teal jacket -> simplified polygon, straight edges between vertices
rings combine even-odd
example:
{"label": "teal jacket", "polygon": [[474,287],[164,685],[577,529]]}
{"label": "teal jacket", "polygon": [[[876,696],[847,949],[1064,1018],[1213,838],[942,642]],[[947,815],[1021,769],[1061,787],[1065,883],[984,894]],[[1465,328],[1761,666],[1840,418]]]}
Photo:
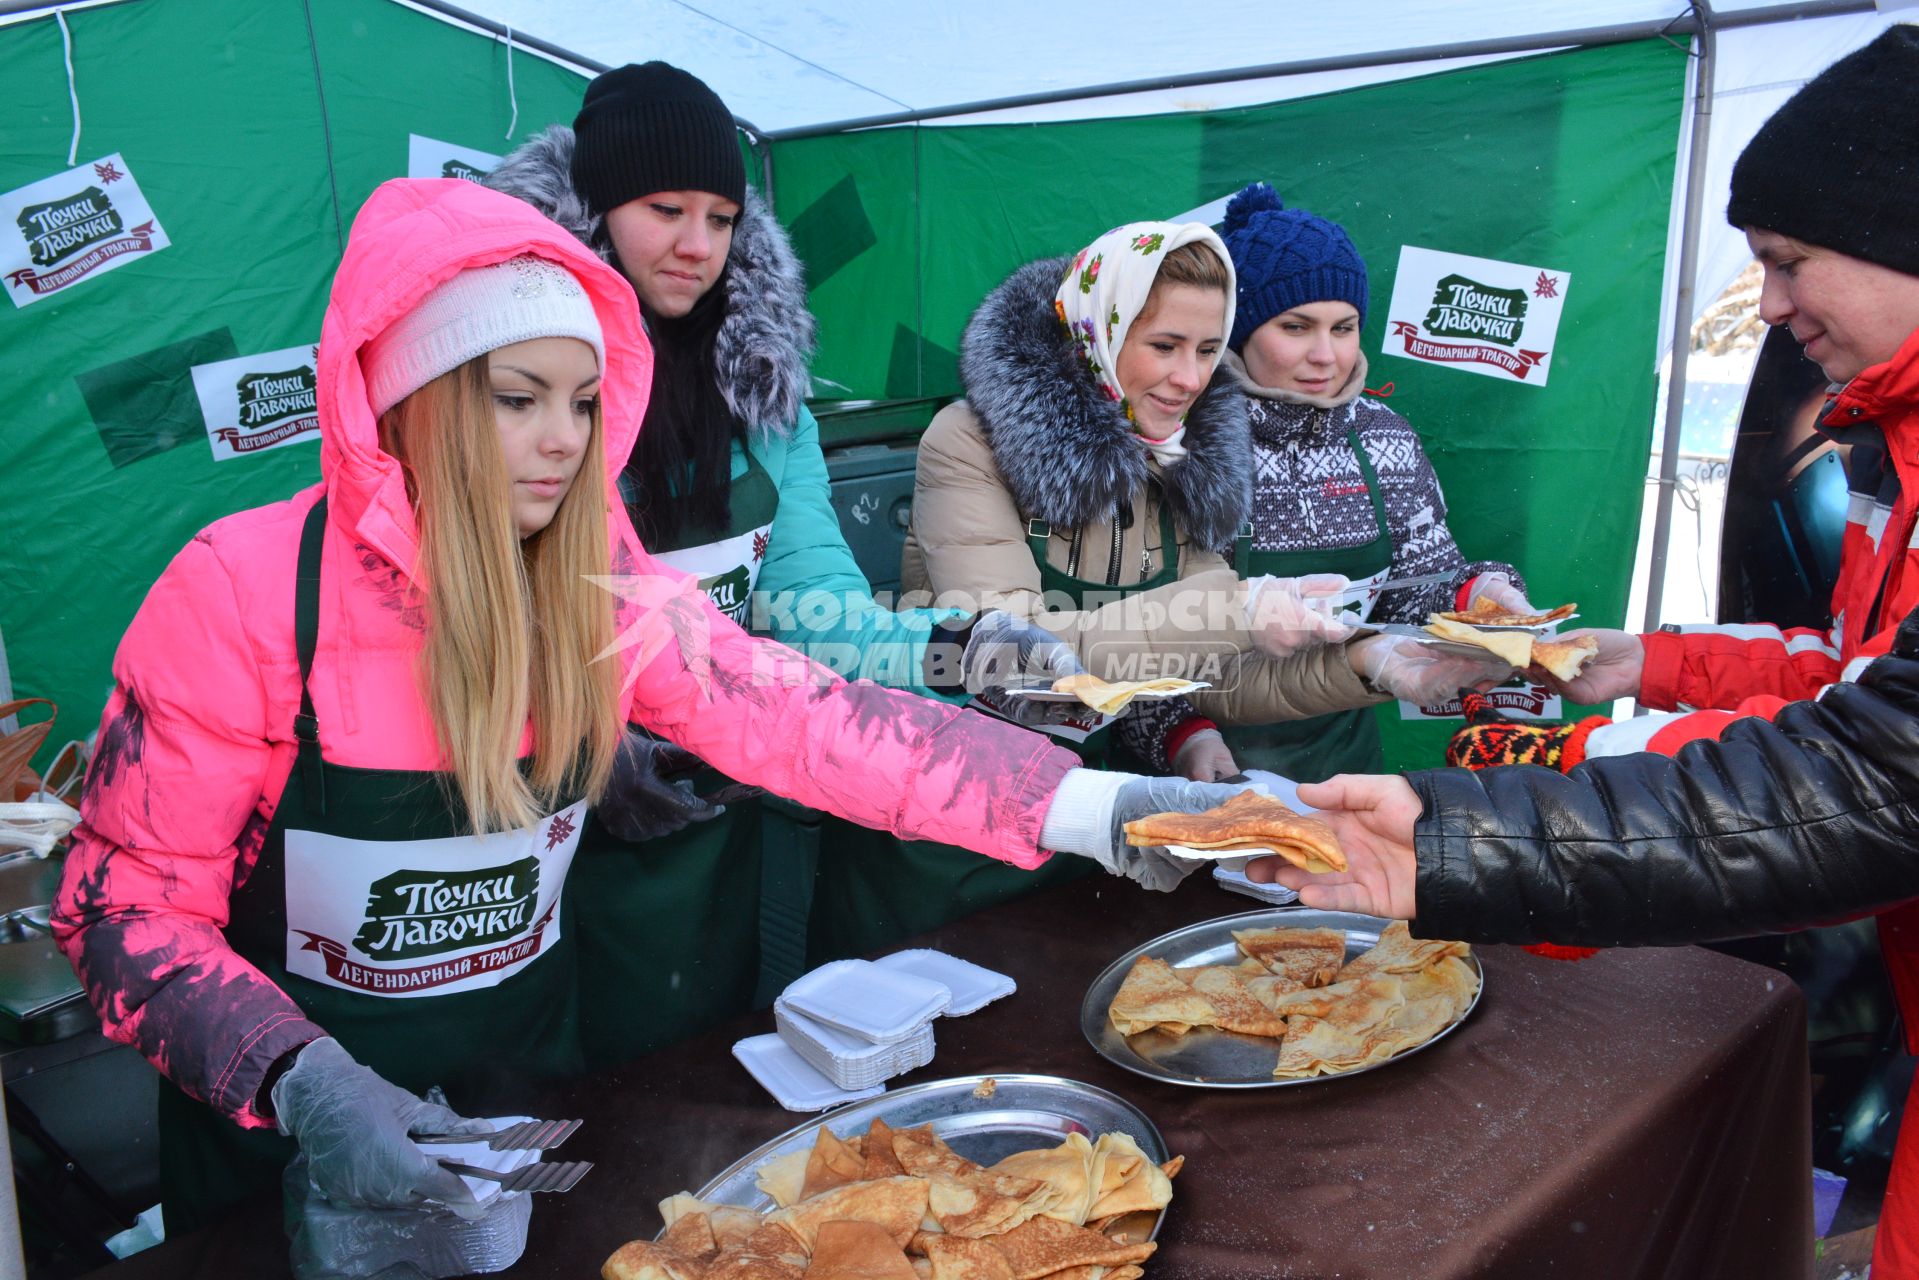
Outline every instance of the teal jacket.
{"label": "teal jacket", "polygon": [[[796,649],[848,679],[865,679],[932,697],[941,697],[923,684],[923,655],[932,628],[943,619],[966,616],[962,611],[946,609],[891,610],[876,601],[845,540],[831,502],[827,468],[813,415],[802,406],[790,431],[753,431],[749,448],[778,491],[779,504],[755,587],[749,619],[750,629]],[[736,481],[748,470],[745,450],[734,445],[732,475]],[[964,702],[963,694],[945,700]]]}

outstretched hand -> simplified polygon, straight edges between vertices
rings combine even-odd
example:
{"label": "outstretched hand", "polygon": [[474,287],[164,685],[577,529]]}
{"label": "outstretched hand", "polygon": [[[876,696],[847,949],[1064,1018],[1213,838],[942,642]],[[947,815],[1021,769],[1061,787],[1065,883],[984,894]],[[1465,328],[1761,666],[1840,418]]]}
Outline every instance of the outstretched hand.
{"label": "outstretched hand", "polygon": [[1320,810],[1315,816],[1331,825],[1349,866],[1346,871],[1313,875],[1277,857],[1257,859],[1245,868],[1249,880],[1278,883],[1299,892],[1302,904],[1319,909],[1354,911],[1376,916],[1410,920],[1415,918],[1416,860],[1413,843],[1414,824],[1423,811],[1421,801],[1402,777],[1339,774],[1326,782],[1299,786],[1299,800]]}

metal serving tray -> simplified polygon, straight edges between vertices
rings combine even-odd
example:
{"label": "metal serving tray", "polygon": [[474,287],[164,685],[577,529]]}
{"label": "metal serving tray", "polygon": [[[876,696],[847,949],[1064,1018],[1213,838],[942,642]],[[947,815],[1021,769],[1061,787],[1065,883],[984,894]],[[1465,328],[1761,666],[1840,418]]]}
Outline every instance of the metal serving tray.
{"label": "metal serving tray", "polygon": [[[748,1153],[698,1190],[698,1199],[768,1212],[777,1206],[755,1183],[755,1175],[766,1161],[799,1150],[810,1150],[822,1125],[842,1139],[864,1134],[875,1118],[898,1130],[926,1124],[960,1156],[988,1166],[1018,1151],[1057,1146],[1076,1131],[1093,1140],[1106,1131],[1130,1134],[1147,1158],[1163,1164],[1169,1157],[1162,1135],[1146,1115],[1121,1097],[1091,1085],[1049,1075],[965,1076],[911,1086],[847,1105],[795,1127]],[[1156,1234],[1163,1211],[1138,1233],[1128,1230],[1129,1239],[1151,1239]]]}
{"label": "metal serving tray", "polygon": [[1253,928],[1339,928],[1345,932],[1348,961],[1374,946],[1389,921],[1356,913],[1288,907],[1222,917],[1182,928],[1131,949],[1110,964],[1091,984],[1081,1006],[1081,1030],[1096,1052],[1118,1066],[1151,1079],[1202,1088],[1243,1089],[1316,1084],[1344,1078],[1392,1065],[1447,1037],[1472,1014],[1484,992],[1484,972],[1476,954],[1467,959],[1481,983],[1470,1005],[1457,1021],[1427,1041],[1382,1062],[1348,1072],[1297,1079],[1274,1079],[1279,1040],[1199,1027],[1179,1037],[1156,1031],[1123,1038],[1108,1018],[1108,1010],[1132,964],[1144,954],[1178,967],[1234,963],[1242,958],[1231,931]]}

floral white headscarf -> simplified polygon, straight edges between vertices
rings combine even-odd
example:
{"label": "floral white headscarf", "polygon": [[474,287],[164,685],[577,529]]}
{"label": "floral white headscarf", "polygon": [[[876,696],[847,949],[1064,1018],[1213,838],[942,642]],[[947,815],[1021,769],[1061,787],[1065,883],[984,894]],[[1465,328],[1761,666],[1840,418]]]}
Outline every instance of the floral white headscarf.
{"label": "floral white headscarf", "polygon": [[1077,254],[1055,297],[1056,313],[1071,335],[1088,372],[1131,421],[1134,413],[1116,379],[1116,358],[1131,327],[1146,302],[1164,257],[1175,249],[1196,241],[1204,243],[1219,257],[1227,276],[1222,336],[1232,331],[1236,291],[1230,254],[1219,236],[1206,224],[1147,221],[1127,224],[1106,233]]}

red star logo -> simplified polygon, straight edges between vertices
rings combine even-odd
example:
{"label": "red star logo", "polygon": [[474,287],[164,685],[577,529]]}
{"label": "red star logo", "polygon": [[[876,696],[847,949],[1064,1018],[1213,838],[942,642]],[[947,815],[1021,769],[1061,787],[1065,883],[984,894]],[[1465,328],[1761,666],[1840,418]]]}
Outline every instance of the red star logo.
{"label": "red star logo", "polygon": [[754,560],[758,561],[764,558],[770,539],[768,534],[764,529],[754,534],[752,542],[752,555]]}
{"label": "red star logo", "polygon": [[113,183],[126,175],[110,162],[98,163],[93,166],[97,177],[103,185]]}
{"label": "red star logo", "polygon": [[570,810],[553,817],[548,824],[546,850],[550,852],[573,834],[576,829]]}
{"label": "red star logo", "polygon": [[1541,270],[1535,282],[1533,292],[1534,296],[1540,298],[1555,298],[1559,296],[1558,289],[1559,282],[1556,277],[1549,276]]}

